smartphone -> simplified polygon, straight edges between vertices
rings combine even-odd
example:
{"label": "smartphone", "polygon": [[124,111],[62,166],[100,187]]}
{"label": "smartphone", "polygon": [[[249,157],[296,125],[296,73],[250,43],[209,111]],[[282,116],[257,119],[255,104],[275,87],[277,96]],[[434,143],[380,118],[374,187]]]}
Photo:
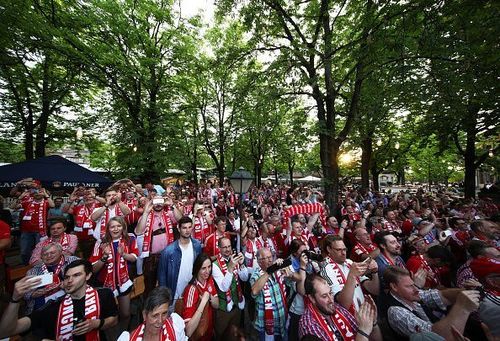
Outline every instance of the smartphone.
{"label": "smartphone", "polygon": [[370,257],[366,258],[363,262],[363,263],[368,264],[371,262],[372,258]]}
{"label": "smartphone", "polygon": [[45,286],[53,283],[53,274],[51,273],[47,273],[45,274],[36,276],[27,280],[30,282],[36,281],[37,278],[41,279],[41,281],[39,285],[36,288],[44,287]]}
{"label": "smartphone", "polygon": [[163,205],[164,203],[164,199],[162,198],[156,198],[152,200],[153,205]]}

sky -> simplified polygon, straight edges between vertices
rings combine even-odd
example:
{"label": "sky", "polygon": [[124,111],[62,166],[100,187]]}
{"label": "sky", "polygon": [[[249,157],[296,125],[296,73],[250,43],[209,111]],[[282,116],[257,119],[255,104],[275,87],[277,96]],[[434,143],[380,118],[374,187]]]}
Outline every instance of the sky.
{"label": "sky", "polygon": [[202,13],[203,18],[205,23],[211,23],[213,19],[214,11],[215,8],[214,3],[215,0],[179,0],[181,5],[182,17],[190,17],[199,13]]}

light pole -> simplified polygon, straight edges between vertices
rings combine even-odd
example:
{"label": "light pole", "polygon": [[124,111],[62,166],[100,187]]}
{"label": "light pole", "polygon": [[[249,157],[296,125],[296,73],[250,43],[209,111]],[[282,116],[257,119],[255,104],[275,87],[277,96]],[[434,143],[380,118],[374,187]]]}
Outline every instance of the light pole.
{"label": "light pole", "polygon": [[240,240],[239,247],[241,251],[241,234],[243,214],[242,213],[242,197],[244,193],[248,192],[248,190],[253,181],[253,177],[250,172],[246,171],[242,166],[237,171],[233,172],[229,179],[233,188],[234,192],[239,194],[239,198],[238,207],[240,223],[239,224],[240,236],[239,234]]}

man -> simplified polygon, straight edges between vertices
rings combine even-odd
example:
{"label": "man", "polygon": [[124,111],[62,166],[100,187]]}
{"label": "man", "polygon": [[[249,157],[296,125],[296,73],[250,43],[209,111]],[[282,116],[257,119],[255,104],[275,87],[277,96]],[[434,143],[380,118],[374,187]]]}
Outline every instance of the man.
{"label": "man", "polygon": [[194,261],[201,252],[201,244],[196,239],[192,238],[193,225],[192,220],[188,217],[183,217],[178,221],[179,239],[167,246],[161,253],[158,268],[158,279],[159,285],[168,287],[172,292],[174,296],[172,310],[175,305],[175,301],[182,295],[185,288],[192,277],[192,272]]}
{"label": "man", "polygon": [[473,232],[475,239],[481,240],[485,242],[489,245],[495,247],[500,250],[500,227],[498,223],[484,219],[476,220],[471,223],[470,227]]}
{"label": "man", "polygon": [[386,220],[383,227],[384,231],[395,232],[401,233],[402,232],[401,227],[401,223],[397,220],[397,216],[395,211],[391,210],[388,210],[386,214]]}
{"label": "man", "polygon": [[127,224],[129,232],[133,232],[136,227],[138,222],[144,211],[144,207],[141,204],[145,198],[138,196],[136,192],[135,193],[135,188],[128,188],[124,193],[124,202],[126,206],[130,209],[130,213],[124,218]]}
{"label": "man", "polygon": [[327,225],[325,231],[326,234],[333,234],[341,236],[343,238],[347,224],[347,222],[343,221],[339,228],[339,226],[338,221],[335,216],[330,216],[327,220]]}
{"label": "man", "polygon": [[[319,251],[318,244],[315,236],[311,233],[310,233],[308,229],[304,227],[303,223],[299,220],[295,219],[292,219],[287,230],[287,235],[285,241],[285,245],[289,246],[292,240],[297,239],[301,240],[307,247],[308,249],[312,250]],[[319,214],[316,214],[315,222]]]}
{"label": "man", "polygon": [[49,230],[50,234],[49,238],[39,242],[35,247],[32,253],[30,260],[30,265],[33,265],[37,263],[41,262],[41,251],[44,246],[51,243],[57,243],[61,245],[63,254],[67,256],[74,256],[78,243],[77,236],[70,234],[65,233],[66,229],[65,222],[66,221],[59,218],[54,220],[50,221]]}
{"label": "man", "polygon": [[[323,246],[323,252],[328,255],[322,265],[320,274],[327,282],[330,286],[337,302],[354,314],[365,300],[364,296],[363,289],[374,295],[378,295],[380,289],[377,271],[377,263],[370,258],[363,262],[359,263],[355,263],[351,260],[346,259],[346,247],[341,237],[334,235],[329,235],[324,239]],[[368,274],[371,278],[368,277],[364,274]]]}
{"label": "man", "polygon": [[406,267],[414,276],[420,268],[426,270],[426,281],[424,287],[428,289],[431,288],[436,288],[441,286],[441,282],[438,268],[452,264],[453,259],[453,255],[444,247],[440,245],[435,245],[427,249],[428,250],[423,254],[417,254],[410,257],[406,263]]}
{"label": "man", "polygon": [[269,225],[272,225],[265,222],[261,222],[259,226],[259,237],[257,238],[256,243],[257,249],[264,247],[269,248],[273,255],[273,259],[277,259],[277,247],[275,243],[271,237],[270,238],[269,229]]}
{"label": "man", "polygon": [[95,194],[90,190],[75,188],[68,201],[69,205],[65,206],[67,213],[73,215],[74,227],[74,231],[78,239],[78,247],[83,256],[83,258],[88,259],[92,253],[95,242],[93,234],[96,223],[91,218],[92,212],[101,205],[96,199]]}
{"label": "man", "polygon": [[126,204],[121,201],[121,195],[118,194],[116,190],[110,188],[105,191],[105,204],[101,207],[95,208],[91,215],[91,219],[96,222],[96,227],[93,233],[93,237],[97,240],[101,240],[104,236],[106,231],[106,225],[109,220],[115,216],[126,216],[131,212],[128,206],[124,205]]}
{"label": "man", "polygon": [[417,216],[415,210],[414,210],[410,208],[405,208],[402,213],[405,218],[401,226],[402,231],[404,235],[409,236],[412,232],[414,228],[414,226],[413,222]]}
{"label": "man", "polygon": [[60,284],[63,282],[63,275],[65,267],[70,263],[78,258],[73,256],[64,254],[60,243],[50,242],[40,248],[40,261],[32,268],[27,272],[27,276],[32,276],[50,273],[53,277],[52,284],[36,290],[28,292],[25,296],[25,300],[27,301],[27,309],[28,313],[41,307],[50,300],[54,300],[65,294]]}
{"label": "man", "polygon": [[401,246],[396,237],[387,231],[383,231],[375,233],[375,243],[378,244],[379,248],[381,252],[375,259],[377,263],[378,267],[378,271],[381,289],[385,288],[384,283],[383,274],[386,267],[392,265],[398,266],[402,268],[406,268],[405,263],[401,257]]}
{"label": "man", "polygon": [[277,215],[272,215],[268,224],[267,223],[269,237],[272,239],[275,246],[276,257],[280,258],[284,258],[287,253],[287,247],[285,243],[285,237],[280,217]]}
{"label": "man", "polygon": [[211,257],[213,262],[217,257],[220,252],[218,245],[219,240],[224,237],[226,238],[230,238],[229,232],[226,232],[227,225],[225,217],[217,217],[214,221],[215,226],[216,230],[205,239],[205,245],[203,250],[207,255]]}
{"label": "man", "polygon": [[92,265],[86,260],[75,260],[65,268],[63,286],[66,294],[63,299],[52,302],[29,316],[18,319],[20,300],[27,292],[36,288],[40,283],[40,279],[33,280],[30,275],[16,282],[12,298],[0,322],[0,337],[6,337],[31,331],[39,339],[84,341],[85,340],[107,340],[102,331],[114,326],[117,322],[117,306],[111,291],[105,288],[95,289],[86,284],[92,274]]}
{"label": "man", "polygon": [[47,234],[47,212],[50,207],[54,207],[54,203],[45,189],[31,188],[28,192],[28,190],[22,193],[19,198],[23,210],[20,217],[21,222],[20,224],[21,230],[20,247],[23,264],[27,265],[29,262],[33,248],[41,239],[45,239]]}
{"label": "man", "polygon": [[500,251],[493,247],[480,240],[473,240],[469,242],[468,248],[468,252],[472,258],[459,267],[456,275],[457,287],[461,288],[465,288],[468,280],[478,280],[474,275],[470,267],[471,262],[475,259],[479,259],[483,258],[488,259],[500,259]]}
{"label": "man", "polygon": [[[400,340],[415,333],[431,331],[440,335],[447,340],[454,340],[451,325],[462,334],[469,315],[478,308],[480,295],[478,291],[463,291],[459,289],[447,289],[440,291],[435,289],[427,290],[419,290],[415,285],[408,270],[395,266],[388,266],[383,275],[389,289],[389,293],[381,310],[383,321],[387,321],[389,328],[383,337],[390,337],[389,333],[395,333]],[[449,305],[453,305],[446,317],[437,321],[430,310],[437,309],[445,310]]]}
{"label": "man", "polygon": [[305,338],[309,340],[341,340],[350,341],[354,340],[358,341],[373,340],[382,340],[379,327],[373,324],[377,321],[377,313],[372,303],[365,302],[361,307],[357,317],[357,321],[351,313],[341,306],[335,303],[333,295],[327,282],[320,276],[315,274],[311,274],[306,277],[304,285],[305,293],[309,299],[305,311],[300,320],[299,325],[299,337],[301,340]]}
{"label": "man", "polygon": [[147,181],[144,186],[144,196],[148,197],[147,196],[151,193],[149,192],[154,192],[161,196],[164,194],[165,190],[161,185],[155,185],[151,182],[153,181]]}
{"label": "man", "polygon": [[364,260],[369,257],[375,259],[380,253],[380,251],[375,244],[371,241],[370,235],[365,228],[357,228],[354,232],[354,236],[356,243],[353,248],[351,252],[351,259],[356,262],[360,262]]}
{"label": "man", "polygon": [[138,249],[142,252],[140,257],[144,260],[143,270],[145,282],[145,296],[156,286],[159,259],[161,252],[169,245],[173,243],[175,238],[174,233],[174,222],[182,218],[182,212],[176,207],[173,212],[169,209],[170,205],[166,205],[164,198],[156,195],[152,200],[146,203],[143,214],[139,220],[135,232],[138,237]]}
{"label": "man", "polygon": [[245,300],[243,294],[243,289],[240,280],[248,281],[248,271],[244,264],[244,257],[242,253],[237,254],[233,254],[230,239],[224,237],[219,240],[219,246],[220,252],[216,259],[213,263],[212,274],[217,287],[217,291],[219,299],[219,307],[216,312],[215,329],[216,339],[220,339],[228,327],[232,325],[239,326],[241,314],[245,305]]}
{"label": "man", "polygon": [[142,314],[144,322],[138,326],[135,330],[129,333],[125,331],[117,341],[123,341],[128,340],[132,341],[149,340],[174,340],[179,341],[188,340],[185,331],[185,324],[183,319],[176,313],[169,314],[169,307],[172,300],[170,289],[163,287],[155,287],[145,300]]}
{"label": "man", "polygon": [[[283,275],[282,271],[270,267],[273,263],[273,256],[269,249],[265,248],[260,248],[257,254],[257,260],[260,267],[260,271],[255,271],[250,279],[251,293],[256,303],[256,318],[254,324],[255,329],[258,331],[260,340],[287,340],[286,323],[287,319],[286,300],[285,276],[290,277],[291,274]],[[284,261],[281,259],[276,259],[276,265],[281,265]]]}
{"label": "man", "polygon": [[211,233],[210,226],[213,222],[214,217],[213,214],[207,214],[205,211],[205,206],[201,203],[196,203],[194,206],[194,219],[193,217],[194,225],[194,230],[193,237],[201,243],[203,248],[205,245],[205,240]]}
{"label": "man", "polygon": [[54,207],[49,208],[48,213],[48,217],[47,219],[49,223],[53,220],[56,219],[60,219],[65,220],[67,219],[67,215],[64,211],[62,205],[64,200],[60,197],[58,197],[53,200],[54,202]]}

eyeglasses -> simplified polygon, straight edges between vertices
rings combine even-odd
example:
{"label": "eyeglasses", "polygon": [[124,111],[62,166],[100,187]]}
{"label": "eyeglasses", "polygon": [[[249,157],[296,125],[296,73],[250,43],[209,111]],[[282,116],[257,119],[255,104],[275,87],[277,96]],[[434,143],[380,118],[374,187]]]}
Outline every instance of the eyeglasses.
{"label": "eyeglasses", "polygon": [[332,249],[338,252],[345,252],[348,250],[345,248],[334,248]]}

